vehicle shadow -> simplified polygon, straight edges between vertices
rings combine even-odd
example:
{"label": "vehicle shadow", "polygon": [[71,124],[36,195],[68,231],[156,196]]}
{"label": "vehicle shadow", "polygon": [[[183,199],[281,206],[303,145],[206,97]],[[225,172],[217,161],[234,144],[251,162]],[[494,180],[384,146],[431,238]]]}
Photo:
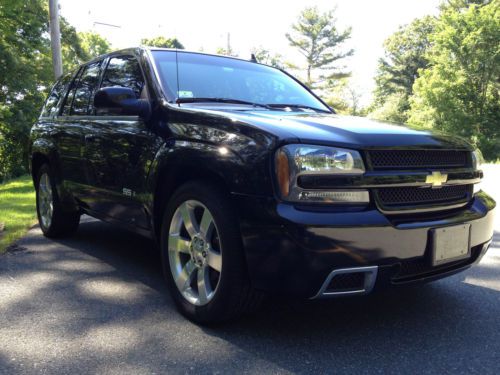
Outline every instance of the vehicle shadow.
{"label": "vehicle shadow", "polygon": [[[488,264],[478,264],[476,271],[472,270],[432,284],[390,290],[363,298],[350,298],[316,301],[308,301],[269,297],[259,311],[240,320],[215,327],[205,327],[203,332],[223,339],[267,361],[275,362],[291,371],[302,371],[312,367],[324,368],[332,357],[339,366],[343,361],[347,369],[351,361],[341,359],[360,355],[368,357],[380,364],[384,363],[389,367],[397,355],[413,357],[415,365],[420,360],[425,363],[424,353],[432,353],[432,346],[451,353],[450,345],[457,354],[449,357],[450,364],[458,359],[460,353],[469,358],[474,350],[465,340],[469,337],[475,337],[477,348],[490,343],[488,332],[495,315],[492,311],[500,311],[500,291],[486,288],[464,282],[471,273],[484,280],[500,278],[500,270]],[[85,250],[105,261],[112,262],[119,255],[119,264],[125,259],[136,264],[134,275],[168,297],[161,276],[158,253],[153,250],[149,241],[130,235],[121,234],[117,229],[115,235],[109,235],[105,241],[114,243],[103,252],[102,237],[83,233],[85,241],[93,240],[100,245],[98,250]],[[500,240],[500,232],[495,232],[491,252],[497,253]],[[289,361],[288,355],[311,359],[303,361]],[[97,224],[91,224],[93,233],[100,231]],[[420,351],[415,352],[415,342],[421,342]],[[496,265],[500,265],[500,259],[496,258]],[[490,306],[479,310],[478,306]],[[275,350],[263,350],[266,346]],[[481,337],[476,337],[478,332],[482,332]],[[404,348],[414,348],[411,352]],[[494,300],[496,306],[491,306]]]}
{"label": "vehicle shadow", "polygon": [[[249,356],[291,372],[349,372],[401,372],[451,371],[455,369],[472,369],[498,366],[496,356],[500,347],[500,331],[498,327],[498,312],[500,308],[500,284],[493,282],[500,279],[499,232],[495,232],[493,247],[487,263],[481,263],[476,268],[435,283],[416,287],[393,289],[363,298],[349,298],[318,301],[300,301],[274,297],[268,298],[260,310],[239,320],[216,326],[196,328],[177,313],[163,281],[159,254],[152,241],[101,222],[85,219],[77,233],[72,237],[48,243],[63,250],[55,250],[40,260],[38,271],[56,270],[65,275],[46,287],[65,291],[75,299],[67,301],[63,307],[80,311],[83,318],[76,324],[53,323],[49,329],[69,331],[75,339],[87,335],[98,327],[117,324],[120,329],[134,330],[135,342],[123,347],[123,355],[137,356],[145,345],[163,350],[174,342],[173,332],[180,332],[188,338],[194,332],[222,341],[238,349],[232,355],[213,358],[204,362],[204,372],[212,372],[235,363],[247,361]],[[91,280],[111,279],[118,285],[111,296],[99,289],[95,294],[83,293],[82,285],[87,286]],[[17,316],[36,311],[33,301],[26,299],[12,305],[12,309],[3,311],[8,316]],[[68,271],[68,262],[74,261],[77,267],[83,256],[96,260],[98,267]],[[120,296],[119,284],[129,282],[142,293]],[[191,354],[174,346],[175,352],[170,358],[180,362]],[[153,314],[157,326],[144,327],[142,322]],[[37,241],[46,244],[47,240],[40,236],[31,238],[30,247],[36,247]],[[160,363],[151,360],[150,365],[154,367]],[[131,293],[128,286],[122,293]],[[72,250],[65,253],[64,247]]]}

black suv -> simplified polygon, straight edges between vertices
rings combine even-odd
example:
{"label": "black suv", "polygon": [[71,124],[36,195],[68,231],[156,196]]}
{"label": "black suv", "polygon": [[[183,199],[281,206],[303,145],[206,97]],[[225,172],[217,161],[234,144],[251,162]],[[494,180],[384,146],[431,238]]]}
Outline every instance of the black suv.
{"label": "black suv", "polygon": [[76,231],[82,213],[129,228],[158,242],[161,251],[164,273],[173,298],[183,314],[200,323],[226,320],[258,305],[263,292],[314,298],[365,294],[382,287],[434,280],[463,270],[481,259],[492,239],[494,201],[477,187],[483,175],[479,167],[480,155],[461,139],[427,131],[419,131],[366,119],[339,116],[304,85],[283,71],[247,60],[158,48],[138,48],[118,51],[86,63],[74,73],[62,77],[53,88],[37,123],[32,128],[32,173],[37,193],[37,210],[42,233],[51,238]]}

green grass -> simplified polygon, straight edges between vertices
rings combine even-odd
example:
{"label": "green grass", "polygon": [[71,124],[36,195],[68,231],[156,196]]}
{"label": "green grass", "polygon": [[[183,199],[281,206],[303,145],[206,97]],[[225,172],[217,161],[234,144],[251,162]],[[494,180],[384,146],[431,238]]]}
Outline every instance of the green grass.
{"label": "green grass", "polygon": [[30,227],[36,222],[35,193],[31,177],[29,175],[14,179],[0,185],[0,223],[5,224],[5,229],[0,235],[0,253],[4,252],[7,247],[25,234]]}

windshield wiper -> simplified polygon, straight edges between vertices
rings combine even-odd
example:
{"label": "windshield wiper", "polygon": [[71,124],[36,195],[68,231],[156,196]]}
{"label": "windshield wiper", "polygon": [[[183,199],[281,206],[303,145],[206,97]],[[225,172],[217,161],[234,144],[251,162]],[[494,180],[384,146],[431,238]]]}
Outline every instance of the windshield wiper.
{"label": "windshield wiper", "polygon": [[203,102],[222,103],[235,104],[248,105],[256,107],[262,107],[267,109],[271,109],[271,107],[265,104],[261,104],[242,100],[227,98],[222,98],[208,97],[204,98],[200,97],[194,97],[192,98],[178,98],[176,101],[177,104],[186,103],[199,103]]}
{"label": "windshield wiper", "polygon": [[331,113],[331,111],[318,108],[300,104],[288,104],[276,103],[274,104],[265,104],[270,108],[292,108],[305,109],[309,109],[317,112],[326,113]]}

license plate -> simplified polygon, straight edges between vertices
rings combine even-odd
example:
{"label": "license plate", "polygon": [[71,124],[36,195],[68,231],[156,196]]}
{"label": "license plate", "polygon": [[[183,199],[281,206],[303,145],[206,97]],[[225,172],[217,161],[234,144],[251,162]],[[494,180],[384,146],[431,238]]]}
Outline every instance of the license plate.
{"label": "license plate", "polygon": [[470,257],[470,224],[464,224],[455,226],[432,229],[433,249],[433,257],[432,262],[433,266],[436,266]]}

